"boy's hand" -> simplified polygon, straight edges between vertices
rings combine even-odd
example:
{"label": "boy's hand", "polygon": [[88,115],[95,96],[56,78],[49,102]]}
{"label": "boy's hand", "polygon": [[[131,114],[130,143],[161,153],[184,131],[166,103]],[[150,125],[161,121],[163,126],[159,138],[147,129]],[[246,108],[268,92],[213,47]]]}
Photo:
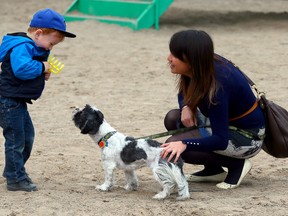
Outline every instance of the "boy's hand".
{"label": "boy's hand", "polygon": [[46,61],[44,62],[43,63],[45,67],[44,73],[45,75],[45,80],[48,81],[50,77],[51,73],[49,70],[50,68],[50,64]]}
{"label": "boy's hand", "polygon": [[45,69],[44,68],[44,73],[45,73],[49,72],[50,66],[50,64],[46,61],[43,62]]}
{"label": "boy's hand", "polygon": [[48,81],[50,77],[51,73],[52,72],[44,72],[45,76],[45,80]]}

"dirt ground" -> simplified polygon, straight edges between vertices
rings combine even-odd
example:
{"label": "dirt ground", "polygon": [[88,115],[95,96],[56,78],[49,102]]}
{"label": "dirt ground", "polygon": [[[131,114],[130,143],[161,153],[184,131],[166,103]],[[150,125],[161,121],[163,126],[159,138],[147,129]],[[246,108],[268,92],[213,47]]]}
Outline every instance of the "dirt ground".
{"label": "dirt ground", "polygon": [[[190,28],[203,29],[212,36],[216,52],[233,61],[256,82],[260,89],[266,92],[268,98],[287,108],[288,72],[288,0],[282,0],[194,0],[175,0],[160,20],[160,29],[157,31],[152,28],[134,32],[128,28],[93,21],[75,22],[68,23],[68,30],[78,35],[76,39],[67,39],[53,49],[52,53],[66,65],[64,69],[59,75],[52,75],[41,98],[28,107],[34,123],[36,132],[34,148],[26,167],[29,174],[40,190],[32,193],[20,192],[7,192],[5,179],[0,177],[0,216],[26,216],[117,215],[142,216],[151,215],[238,216],[266,216],[270,215],[281,216],[287,215],[288,201],[288,159],[276,159],[262,152],[252,159],[253,167],[239,188],[232,190],[220,190],[212,183],[190,183],[191,200],[176,203],[174,194],[170,199],[162,201],[151,200],[153,196],[161,189],[148,167],[137,171],[140,183],[139,191],[127,192],[121,187],[125,184],[122,172],[117,172],[117,186],[110,192],[100,193],[93,188],[104,180],[99,147],[88,137],[81,134],[71,120],[72,107],[88,104],[94,105],[101,109],[106,119],[113,127],[127,135],[137,137],[164,132],[163,118],[168,110],[177,107],[175,79],[167,66],[168,44],[170,37],[177,31]],[[32,16],[37,10],[48,7],[63,13],[73,1],[67,0],[25,0],[1,0],[0,33],[4,35],[9,32],[26,31]],[[200,166],[184,165],[185,173],[190,173],[203,168]],[[4,143],[0,148],[0,171],[4,166]],[[1,135],[0,142],[5,143]]]}

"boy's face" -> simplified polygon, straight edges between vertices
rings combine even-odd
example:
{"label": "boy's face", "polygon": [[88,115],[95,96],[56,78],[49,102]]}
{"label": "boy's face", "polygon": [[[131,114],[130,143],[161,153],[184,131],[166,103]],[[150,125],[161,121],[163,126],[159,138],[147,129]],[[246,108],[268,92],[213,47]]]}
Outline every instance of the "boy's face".
{"label": "boy's face", "polygon": [[38,46],[43,48],[47,50],[52,50],[53,47],[58,44],[58,43],[63,41],[63,36],[58,32],[57,31],[46,34],[45,35],[41,29],[39,29],[35,32],[34,33],[35,35],[34,39],[35,39],[34,41],[37,45]]}

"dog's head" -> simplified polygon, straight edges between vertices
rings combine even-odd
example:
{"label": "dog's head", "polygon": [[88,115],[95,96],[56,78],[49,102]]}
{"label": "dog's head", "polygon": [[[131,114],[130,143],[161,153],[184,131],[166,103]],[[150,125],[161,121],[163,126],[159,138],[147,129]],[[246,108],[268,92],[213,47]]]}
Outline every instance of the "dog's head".
{"label": "dog's head", "polygon": [[102,112],[94,107],[91,106],[87,104],[83,109],[77,108],[76,107],[72,114],[72,119],[76,127],[78,127],[81,131],[82,134],[88,134],[93,135],[97,133],[99,129],[99,128],[103,122],[104,118],[104,116]]}

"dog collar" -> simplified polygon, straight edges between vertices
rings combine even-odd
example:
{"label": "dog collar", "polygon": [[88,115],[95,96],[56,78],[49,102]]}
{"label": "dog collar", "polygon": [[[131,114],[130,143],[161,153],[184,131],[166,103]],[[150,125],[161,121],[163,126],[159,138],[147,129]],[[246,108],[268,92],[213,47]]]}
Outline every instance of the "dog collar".
{"label": "dog collar", "polygon": [[118,131],[112,131],[108,133],[103,137],[102,137],[98,143],[98,146],[101,148],[107,147],[108,145],[108,139],[116,133]]}

